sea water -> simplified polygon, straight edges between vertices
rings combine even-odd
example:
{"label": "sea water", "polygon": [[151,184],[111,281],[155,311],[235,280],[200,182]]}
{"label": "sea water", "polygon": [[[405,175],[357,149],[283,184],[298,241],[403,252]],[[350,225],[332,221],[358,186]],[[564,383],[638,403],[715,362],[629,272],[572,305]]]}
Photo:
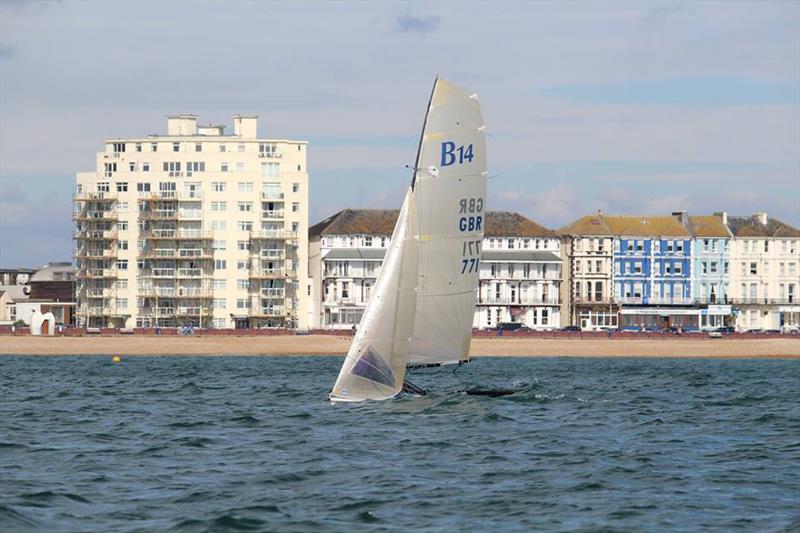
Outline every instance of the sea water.
{"label": "sea water", "polygon": [[[325,399],[341,365],[340,357],[128,357],[115,364],[110,357],[0,357],[0,530],[74,530],[87,531],[156,530],[386,531],[673,530],[797,530],[800,526],[800,362],[785,360],[592,359],[484,358],[464,366],[415,372],[412,381],[431,390],[431,395],[354,405],[331,404]],[[474,397],[456,391],[474,386],[516,389],[515,395],[500,398]]]}

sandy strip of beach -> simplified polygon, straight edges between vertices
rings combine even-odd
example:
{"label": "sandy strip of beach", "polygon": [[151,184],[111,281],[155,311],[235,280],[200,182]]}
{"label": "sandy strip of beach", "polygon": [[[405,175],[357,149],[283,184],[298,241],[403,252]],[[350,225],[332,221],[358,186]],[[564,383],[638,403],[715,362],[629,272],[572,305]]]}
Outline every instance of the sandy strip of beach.
{"label": "sandy strip of beach", "polygon": [[[230,337],[173,337],[137,336],[59,337],[3,336],[0,340],[0,355],[78,355],[93,354],[134,356],[139,355],[326,355],[341,356],[347,352],[352,338],[321,335],[302,336]],[[555,338],[477,338],[472,341],[471,356],[557,357],[561,356],[584,357],[658,357],[709,358],[746,358],[755,357],[800,359],[800,338],[778,338],[758,339],[736,338],[710,339],[702,337],[697,339],[673,339]]]}

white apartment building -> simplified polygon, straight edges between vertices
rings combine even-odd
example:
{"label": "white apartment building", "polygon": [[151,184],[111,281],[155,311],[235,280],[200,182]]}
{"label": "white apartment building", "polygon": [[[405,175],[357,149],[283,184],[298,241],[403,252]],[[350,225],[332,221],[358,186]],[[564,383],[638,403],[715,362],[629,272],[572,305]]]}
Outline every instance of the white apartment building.
{"label": "white apartment building", "polygon": [[723,219],[734,236],[731,243],[729,295],[736,313],[736,327],[741,330],[760,329],[778,329],[784,326],[800,324],[800,230],[775,219],[770,219],[766,213],[757,213],[750,217],[732,217],[722,212]]}
{"label": "white apartment building", "polygon": [[[561,271],[559,253],[560,242],[552,232],[517,214],[501,212],[488,212],[483,245],[479,300],[475,316],[475,327],[496,326],[498,322],[522,322],[534,329],[549,329],[560,326],[559,296]],[[346,209],[318,223],[309,230],[309,274],[311,285],[311,301],[308,322],[312,328],[333,329],[351,329],[359,323],[375,282],[398,215],[398,210],[360,210]]]}
{"label": "white apartment building", "polygon": [[613,281],[613,265],[614,241],[612,229],[608,226],[602,214],[585,216],[558,231],[562,238],[563,255],[567,272],[564,276],[569,280],[563,285],[562,298],[568,303],[566,312],[569,317],[569,324],[578,326],[584,330],[594,330],[602,328],[618,328],[619,303],[614,300]]}
{"label": "white apartment building", "polygon": [[482,329],[496,327],[502,323],[520,323],[534,330],[549,330],[561,327],[561,295],[562,261],[560,256],[561,242],[554,232],[516,213],[504,212],[488,212],[479,275],[479,292],[474,327]]}
{"label": "white apartment building", "polygon": [[257,117],[235,116],[233,134],[225,135],[223,125],[199,126],[195,115],[168,116],[167,135],[107,140],[93,172],[78,173],[74,199],[75,257],[77,264],[77,324],[100,327],[171,327],[188,325],[213,328],[282,327],[306,329],[308,197],[307,142],[257,137]]}

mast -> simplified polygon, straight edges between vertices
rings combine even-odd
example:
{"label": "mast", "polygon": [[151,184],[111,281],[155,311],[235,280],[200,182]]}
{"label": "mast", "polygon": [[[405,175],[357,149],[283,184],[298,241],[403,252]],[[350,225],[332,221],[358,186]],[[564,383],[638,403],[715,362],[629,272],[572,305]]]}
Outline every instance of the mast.
{"label": "mast", "polygon": [[411,184],[411,190],[414,190],[416,181],[417,173],[419,169],[421,152],[422,150],[424,136],[427,125],[434,96],[439,79],[438,73],[434,81],[424,119],[421,132],[419,138],[418,148],[414,166]]}

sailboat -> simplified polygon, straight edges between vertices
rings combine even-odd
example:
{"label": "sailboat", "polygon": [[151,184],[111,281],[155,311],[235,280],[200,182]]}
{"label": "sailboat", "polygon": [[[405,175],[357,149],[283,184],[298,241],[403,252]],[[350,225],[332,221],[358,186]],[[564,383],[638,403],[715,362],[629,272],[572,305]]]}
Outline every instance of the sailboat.
{"label": "sailboat", "polygon": [[478,274],[485,219],[486,170],[485,127],[477,96],[437,76],[428,104],[412,176],[378,279],[330,396],[335,403],[390,399],[405,389],[425,392],[405,382],[407,368],[461,363],[468,359],[478,284]]}

